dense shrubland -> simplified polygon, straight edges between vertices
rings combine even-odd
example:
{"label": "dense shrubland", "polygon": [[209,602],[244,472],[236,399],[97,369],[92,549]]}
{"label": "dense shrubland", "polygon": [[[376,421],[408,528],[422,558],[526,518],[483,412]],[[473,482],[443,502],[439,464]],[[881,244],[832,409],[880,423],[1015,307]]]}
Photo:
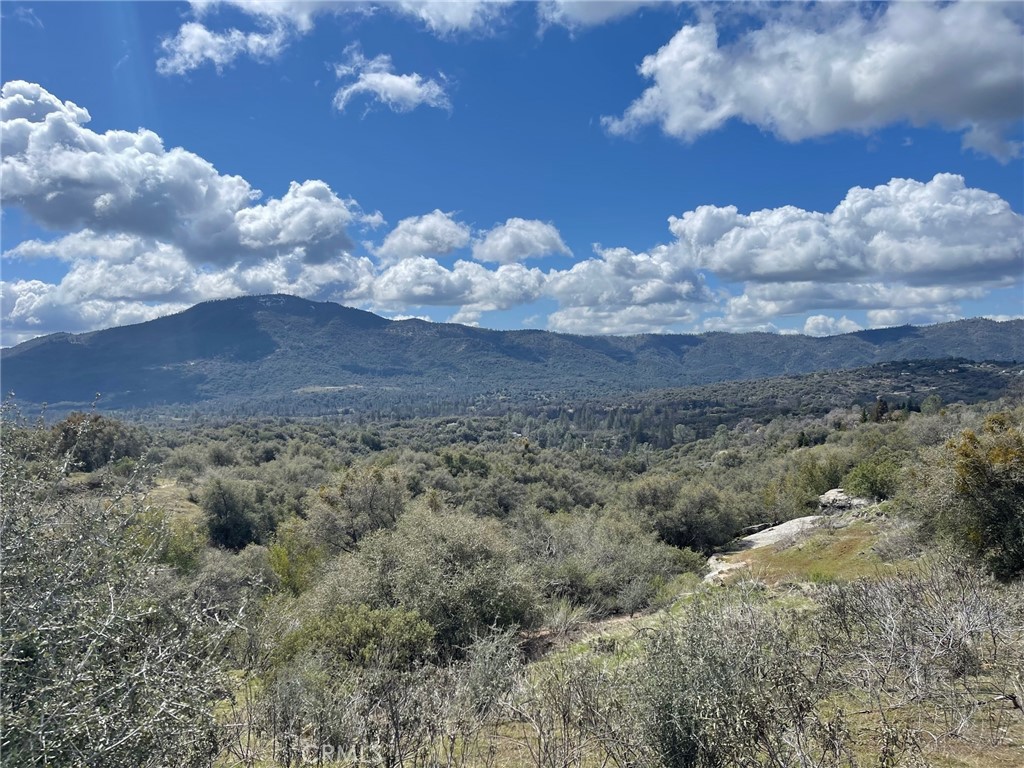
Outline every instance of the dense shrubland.
{"label": "dense shrubland", "polygon": [[[179,586],[180,575],[160,568],[164,520],[142,504],[139,475],[126,481],[114,471],[97,480],[98,493],[85,492],[69,483],[68,471],[77,466],[92,466],[99,456],[91,446],[118,444],[107,439],[116,429],[97,418],[72,418],[53,434],[38,430],[5,429],[0,468],[2,472],[2,558],[3,718],[0,752],[6,765],[159,765],[172,760],[200,766],[219,751],[212,703],[224,689],[222,650],[232,626],[229,614],[214,615],[197,596]],[[113,451],[108,468],[117,469],[118,452]],[[68,439],[78,429],[81,442]]]}
{"label": "dense shrubland", "polygon": [[[954,737],[993,751],[1023,737],[1024,408],[1011,402],[945,406],[934,398],[909,409],[869,402],[816,415],[778,414],[710,428],[701,439],[669,409],[602,421],[581,411],[391,421],[266,419],[224,424],[198,421],[144,428],[103,416],[75,414],[48,429],[7,418],[3,443],[3,755],[26,765],[161,765],[294,765],[325,757],[388,765],[519,765],[814,766],[914,764]],[[815,513],[818,494],[837,486],[884,503],[873,512],[914,545],[893,547],[900,575],[766,589],[756,581],[720,591],[699,585],[706,556],[728,544],[742,527]],[[588,637],[591,621],[663,609],[638,636]]]}

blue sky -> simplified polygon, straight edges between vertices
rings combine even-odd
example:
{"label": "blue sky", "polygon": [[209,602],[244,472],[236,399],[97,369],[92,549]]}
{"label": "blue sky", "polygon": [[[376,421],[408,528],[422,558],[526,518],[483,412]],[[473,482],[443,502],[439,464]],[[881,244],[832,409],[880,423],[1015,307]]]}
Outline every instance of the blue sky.
{"label": "blue sky", "polygon": [[54,331],[80,331],[149,319],[212,298],[282,291],[373,310],[388,317],[418,316],[502,328],[536,327],[575,333],[689,332],[762,329],[822,334],[981,315],[1002,318],[1024,315],[1024,165],[1020,156],[1024,110],[1024,6],[1009,3],[764,5],[760,4],[412,2],[15,3],[0,3],[3,95],[2,343],[9,344]]}

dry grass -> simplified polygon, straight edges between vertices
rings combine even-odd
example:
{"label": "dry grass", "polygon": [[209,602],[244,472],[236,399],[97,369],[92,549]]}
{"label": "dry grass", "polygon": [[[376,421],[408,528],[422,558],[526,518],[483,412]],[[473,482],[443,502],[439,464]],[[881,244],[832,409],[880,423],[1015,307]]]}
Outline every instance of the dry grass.
{"label": "dry grass", "polygon": [[181,514],[191,517],[202,513],[197,504],[190,500],[188,489],[177,484],[172,478],[158,478],[154,487],[146,494],[145,503],[149,506],[162,510],[170,517]]}
{"label": "dry grass", "polygon": [[1018,728],[1014,743],[1002,745],[982,745],[960,741],[946,740],[939,749],[934,751],[926,750],[925,755],[930,764],[936,768],[1019,768],[1024,765],[1024,736],[1021,732],[1024,728]]}

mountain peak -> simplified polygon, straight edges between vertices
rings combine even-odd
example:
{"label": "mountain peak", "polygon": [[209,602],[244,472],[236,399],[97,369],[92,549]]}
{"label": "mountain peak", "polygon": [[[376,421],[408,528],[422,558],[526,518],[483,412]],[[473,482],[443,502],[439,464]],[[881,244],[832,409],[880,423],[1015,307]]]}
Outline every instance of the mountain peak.
{"label": "mountain peak", "polygon": [[57,334],[3,350],[2,387],[23,402],[83,407],[100,391],[105,408],[149,407],[172,404],[263,402],[281,404],[296,410],[361,406],[378,407],[399,402],[463,401],[486,396],[517,397],[587,397],[861,366],[892,360],[943,358],[1024,360],[1024,322],[969,321],[926,327],[903,326],[818,339],[770,334],[729,334],[633,336],[576,336],[539,331],[496,331],[452,324],[391,321],[363,310],[281,294],[206,301],[179,313],[139,324],[75,335]]}

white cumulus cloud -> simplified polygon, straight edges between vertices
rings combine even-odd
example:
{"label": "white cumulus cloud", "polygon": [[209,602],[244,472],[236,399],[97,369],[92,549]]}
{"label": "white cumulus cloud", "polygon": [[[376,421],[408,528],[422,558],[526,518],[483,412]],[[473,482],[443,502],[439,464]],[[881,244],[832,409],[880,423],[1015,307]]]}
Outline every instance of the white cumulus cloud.
{"label": "white cumulus cloud", "polygon": [[14,80],[3,85],[0,107],[2,118],[2,202],[22,209],[47,228],[66,231],[82,228],[102,233],[121,233],[159,240],[178,247],[191,262],[229,264],[238,260],[273,259],[285,252],[294,252],[316,263],[345,253],[353,246],[345,230],[348,225],[377,222],[377,214],[365,218],[356,201],[340,199],[322,180],[293,183],[284,197],[257,203],[262,195],[240,176],[220,174],[206,159],[180,148],[165,149],[161,138],[149,130],[93,132],[86,125],[90,113],[70,102],[62,102],[38,85]]}
{"label": "white cumulus cloud", "polygon": [[222,6],[230,6],[251,16],[264,24],[291,25],[301,32],[308,32],[313,28],[315,17],[319,14],[336,12],[345,8],[353,8],[354,4],[341,0],[190,0],[190,5],[194,14],[200,18],[212,15]]}
{"label": "white cumulus cloud", "polygon": [[[47,261],[47,269],[64,269],[60,278],[10,280],[2,285],[2,344],[53,331],[80,331],[156,317],[206,299],[279,292],[403,313],[425,307],[451,307],[455,321],[478,323],[483,313],[527,306],[541,300],[558,305],[548,318],[549,328],[576,333],[635,333],[694,329],[778,329],[780,323],[816,335],[842,333],[870,326],[951,319],[960,316],[963,303],[1020,289],[1024,272],[1024,218],[999,196],[968,185],[962,176],[942,173],[924,181],[897,178],[875,187],[853,187],[829,210],[813,211],[790,206],[747,212],[732,206],[701,206],[669,218],[666,243],[641,251],[595,246],[595,253],[563,269],[528,268],[520,262],[552,254],[571,255],[557,227],[543,220],[510,218],[486,231],[477,231],[441,209],[403,219],[367,252],[376,258],[355,255],[348,231],[383,225],[382,213],[366,214],[355,201],[338,195],[322,180],[293,181],[282,196],[263,198],[243,177],[220,174],[206,159],[180,148],[167,149],[159,136],[149,130],[93,132],[88,111],[29,82],[5,83],[0,104],[4,209],[14,206],[55,235],[19,243],[4,253],[4,261]],[[446,260],[461,249],[463,258]]]}
{"label": "white cumulus cloud", "polygon": [[417,19],[438,35],[449,35],[454,33],[477,32],[487,32],[499,21],[505,9],[511,4],[511,0],[400,0],[396,3],[389,3],[384,6]]}
{"label": "white cumulus cloud", "polygon": [[934,322],[959,318],[959,303],[965,300],[981,299],[989,290],[981,285],[912,287],[896,283],[860,282],[826,284],[810,281],[746,285],[743,293],[727,298],[722,306],[724,314],[706,319],[703,324],[706,328],[721,330],[754,330],[785,317],[798,317],[808,313],[824,311],[839,312],[866,311],[870,326],[901,324],[882,320],[899,316],[918,318],[915,322]]}
{"label": "white cumulus cloud", "polygon": [[[1024,218],[999,196],[967,185],[961,175],[939,174],[930,180],[895,179],[873,188],[853,187],[833,210],[821,213],[788,206],[742,214],[735,206],[703,206],[668,219],[675,240],[638,254],[626,248],[597,248],[597,256],[548,275],[544,292],[558,301],[560,308],[549,316],[550,328],[574,332],[628,333],[671,329],[694,324],[708,330],[772,330],[782,318],[799,318],[806,332],[814,335],[855,331],[863,321],[851,320],[850,313],[863,312],[869,325],[891,324],[901,318],[930,323],[959,316],[961,303],[1020,285],[1024,274]],[[713,278],[720,286],[712,292],[706,281]]]}
{"label": "white cumulus cloud", "polygon": [[0,311],[4,320],[0,344],[12,345],[52,331],[79,331],[142,322],[186,309],[188,305],[161,304],[152,305],[140,300],[122,301],[91,297],[71,304],[61,295],[57,286],[37,280],[18,280],[14,281],[0,281]]}
{"label": "white cumulus cloud", "polygon": [[789,206],[742,214],[734,207],[703,206],[668,220],[682,258],[696,268],[708,269],[723,278],[734,281],[777,282],[808,280],[843,282],[873,277],[923,285],[969,279],[976,282],[1020,276],[1024,239],[1024,218],[998,195],[967,186],[962,176],[940,173],[927,182],[899,178],[871,189],[854,187],[831,212],[821,213]]}
{"label": "white cumulus cloud", "polygon": [[246,54],[258,60],[265,61],[279,57],[294,33],[284,25],[275,25],[263,31],[243,32],[235,28],[222,32],[210,30],[200,22],[188,22],[182,25],[175,36],[162,40],[161,48],[164,53],[157,61],[157,71],[164,75],[182,75],[199,68],[208,61],[219,72],[232,63],[241,55]]}
{"label": "white cumulus cloud", "polygon": [[637,12],[643,8],[669,4],[663,0],[544,0],[538,4],[538,15],[543,25],[560,25],[568,28],[598,26]]}
{"label": "white cumulus cloud", "polygon": [[960,2],[945,4],[909,2],[885,6],[853,4],[840,13],[804,15],[802,23],[786,12],[724,45],[712,20],[682,27],[664,47],[644,59],[638,71],[653,83],[618,117],[605,117],[603,123],[612,134],[626,134],[648,124],[658,125],[666,134],[690,141],[736,118],[791,142],[845,130],[866,132],[894,123],[935,124],[964,133],[963,145],[1005,160],[1020,155],[1020,146],[1006,138],[1006,131],[1024,115],[1024,42],[1020,9],[1012,3]]}
{"label": "white cumulus cloud", "polygon": [[31,83],[15,81],[2,85],[2,185],[0,194],[4,207],[18,207],[38,223],[61,234],[51,240],[25,240],[6,251],[3,258],[27,262],[44,259],[66,263],[66,272],[58,281],[18,280],[3,283],[3,344],[54,331],[80,331],[156,317],[206,299],[265,292],[283,292],[320,299],[369,300],[376,271],[369,258],[352,256],[348,227],[372,227],[384,222],[379,211],[366,215],[354,200],[339,198],[324,181],[293,182],[282,197],[264,199],[243,177],[220,174],[208,161],[181,148],[166,149],[159,136],[147,130],[94,132],[88,128],[89,112]]}
{"label": "white cumulus cloud", "polygon": [[564,306],[599,306],[610,309],[680,302],[705,302],[709,297],[703,278],[693,270],[691,266],[678,258],[675,250],[661,246],[648,253],[635,253],[626,248],[596,249],[598,257],[579,262],[567,270],[551,272],[546,290]]}
{"label": "white cumulus cloud", "polygon": [[563,241],[557,229],[552,224],[537,220],[529,220],[513,217],[483,234],[473,245],[472,251],[473,257],[479,261],[508,264],[553,254],[572,255],[570,251]]}
{"label": "white cumulus cloud", "polygon": [[844,316],[837,318],[821,314],[808,317],[805,322],[803,329],[805,335],[820,337],[850,333],[863,329],[861,325]]}
{"label": "white cumulus cloud", "polygon": [[466,225],[456,221],[451,214],[436,209],[432,212],[424,215],[402,219],[386,237],[375,253],[382,262],[386,264],[421,256],[443,256],[469,244],[471,236],[470,228]]}
{"label": "white cumulus cloud", "polygon": [[[356,4],[322,0],[194,0],[190,4],[197,21],[184,22],[175,35],[163,39],[160,46],[164,55],[157,60],[157,71],[165,75],[183,75],[209,62],[219,73],[241,56],[248,56],[261,62],[267,62],[278,58],[297,39],[313,29],[316,16],[328,13],[336,13],[359,8]],[[255,21],[256,29],[245,31],[235,28],[219,31],[204,24],[203,19],[214,15],[220,6],[230,6],[245,13]]]}
{"label": "white cumulus cloud", "polygon": [[662,245],[646,253],[636,253],[626,248],[603,249],[595,245],[597,257],[579,262],[569,269],[549,273],[544,292],[558,301],[560,308],[549,316],[548,324],[551,329],[574,333],[635,333],[662,330],[692,322],[712,298],[703,278],[671,248]]}
{"label": "white cumulus cloud", "polygon": [[348,59],[345,63],[336,65],[335,70],[337,77],[351,81],[339,88],[335,94],[333,104],[336,109],[343,112],[354,97],[366,94],[396,112],[408,112],[420,106],[427,106],[447,110],[451,110],[451,104],[443,85],[436,80],[425,78],[418,73],[396,75],[390,55],[382,54],[367,60],[357,46],[350,46],[346,51]]}
{"label": "white cumulus cloud", "polygon": [[283,198],[269,200],[264,204],[242,209],[236,213],[235,218],[242,244],[256,249],[269,247],[298,252],[305,260],[315,263],[322,263],[353,247],[344,228],[356,218],[353,214],[354,202],[339,199],[324,181],[308,180],[300,184],[293,181]]}
{"label": "white cumulus cloud", "polygon": [[671,332],[676,328],[692,326],[700,316],[700,307],[686,301],[678,301],[636,306],[609,308],[602,306],[573,306],[561,308],[548,315],[547,328],[553,331],[583,335],[603,334],[610,335],[631,335],[648,333]]}
{"label": "white cumulus cloud", "polygon": [[539,269],[530,269],[518,264],[503,265],[493,270],[474,262],[458,260],[450,270],[439,263],[435,259],[417,256],[402,261],[387,268],[378,276],[373,285],[373,304],[386,309],[398,309],[417,306],[451,306],[460,308],[453,322],[476,322],[482,312],[507,309],[532,302],[540,296],[546,277]]}
{"label": "white cumulus cloud", "polygon": [[963,319],[956,307],[946,306],[940,307],[917,307],[908,309],[895,308],[867,311],[868,322],[873,327],[880,328],[895,327],[909,324],[922,325],[947,322]]}
{"label": "white cumulus cloud", "polygon": [[469,300],[472,287],[467,275],[461,270],[449,270],[434,259],[422,256],[414,256],[405,259],[385,269],[374,282],[373,297],[375,301],[385,306],[397,308],[422,305],[445,306],[459,305]]}

